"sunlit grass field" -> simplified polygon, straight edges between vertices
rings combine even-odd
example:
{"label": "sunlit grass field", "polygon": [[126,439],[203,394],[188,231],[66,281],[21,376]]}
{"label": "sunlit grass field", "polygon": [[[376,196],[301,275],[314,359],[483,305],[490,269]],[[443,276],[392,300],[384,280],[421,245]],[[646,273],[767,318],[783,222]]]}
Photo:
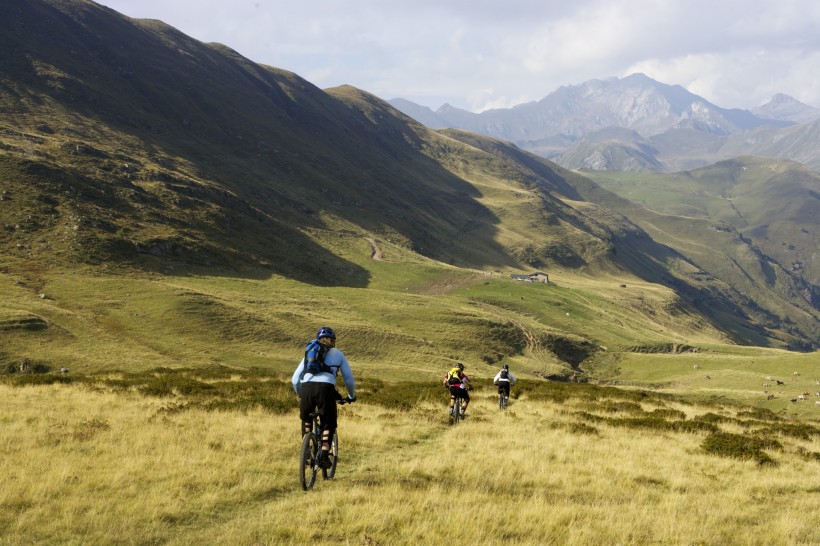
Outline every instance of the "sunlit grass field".
{"label": "sunlit grass field", "polygon": [[[370,274],[368,288],[318,287],[283,278],[135,274],[78,267],[72,271],[7,264],[0,269],[0,450],[7,465],[0,477],[0,544],[449,544],[791,544],[820,544],[815,519],[820,503],[820,406],[814,405],[820,355],[729,345],[721,331],[685,309],[670,290],[631,278],[551,273],[551,284],[511,282],[506,274],[459,269],[416,257],[380,240],[383,260],[372,260],[370,243],[353,237],[325,240]],[[341,409],[341,462],[336,479],[303,493],[297,481],[299,434],[296,399],[287,383],[307,340],[322,323],[334,326],[359,383],[359,403]],[[438,381],[455,361],[465,362],[477,385],[467,421],[452,428],[446,418],[447,395]],[[504,362],[521,378],[508,412],[497,410],[491,379]],[[547,381],[543,377],[573,377],[576,373],[591,383]],[[809,391],[811,399],[791,402],[793,395]]]}
{"label": "sunlit grass field", "polygon": [[[359,403],[340,408],[340,461],[335,481],[318,481],[313,491],[302,492],[298,479],[299,428],[295,397],[279,379],[223,370],[214,376],[165,373],[89,377],[66,384],[39,385],[1,384],[0,449],[7,464],[0,478],[0,544],[450,544],[455,538],[467,544],[818,544],[820,535],[815,519],[820,503],[820,423],[797,424],[768,412],[726,404],[696,405],[674,397],[577,384],[522,382],[505,414],[496,409],[494,390],[484,382],[474,392],[468,419],[453,427],[446,420],[446,391],[435,385],[412,383],[393,385],[363,380]],[[241,399],[251,387],[276,404],[233,407],[212,403],[221,396],[193,383],[210,384]],[[163,377],[174,387],[163,391],[151,380]]]}

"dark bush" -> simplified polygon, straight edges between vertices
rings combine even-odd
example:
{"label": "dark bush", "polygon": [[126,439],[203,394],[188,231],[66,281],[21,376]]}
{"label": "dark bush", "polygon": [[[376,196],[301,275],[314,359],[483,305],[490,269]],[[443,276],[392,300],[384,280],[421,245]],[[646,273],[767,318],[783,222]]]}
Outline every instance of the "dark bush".
{"label": "dark bush", "polygon": [[8,383],[15,386],[38,385],[65,384],[73,383],[77,378],[64,375],[42,374],[17,374],[8,377]]}
{"label": "dark bush", "polygon": [[804,423],[783,423],[767,427],[761,430],[761,433],[774,434],[780,434],[803,440],[810,440],[814,436],[820,436],[820,429],[814,426]]}
{"label": "dark bush", "polygon": [[724,423],[733,422],[734,418],[723,416],[711,412],[695,417],[693,420],[701,422],[710,423]]}
{"label": "dark bush", "polygon": [[762,450],[766,448],[783,448],[777,441],[765,440],[755,436],[745,436],[719,431],[711,434],[705,439],[701,446],[706,453],[732,458],[755,461],[759,465],[773,465],[777,463]]}
{"label": "dark bush", "polygon": [[644,411],[641,405],[638,403],[630,401],[625,401],[605,400],[597,404],[597,407],[591,408],[601,411],[612,413],[626,412],[627,413],[643,413]]}
{"label": "dark bush", "polygon": [[598,429],[592,426],[582,423],[576,422],[572,422],[566,425],[566,429],[573,433],[577,434],[594,435],[598,435],[599,433]]}
{"label": "dark bush", "polygon": [[756,419],[771,421],[777,421],[781,419],[777,414],[768,409],[762,408],[749,408],[749,409],[741,411],[737,413],[737,417],[740,418],[746,417]]}
{"label": "dark bush", "polygon": [[654,418],[670,419],[677,420],[685,420],[687,415],[683,412],[678,410],[664,408],[662,409],[656,409],[649,413],[648,415]]}

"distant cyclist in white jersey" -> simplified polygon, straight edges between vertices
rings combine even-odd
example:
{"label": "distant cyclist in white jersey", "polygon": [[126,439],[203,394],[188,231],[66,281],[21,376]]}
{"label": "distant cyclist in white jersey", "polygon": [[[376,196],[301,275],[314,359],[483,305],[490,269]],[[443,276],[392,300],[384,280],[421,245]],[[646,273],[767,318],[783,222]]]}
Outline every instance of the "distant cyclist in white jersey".
{"label": "distant cyclist in white jersey", "polygon": [[503,367],[494,378],[493,382],[498,388],[499,395],[509,398],[510,392],[510,387],[515,384],[517,380],[513,374],[509,370],[509,366],[505,364]]}

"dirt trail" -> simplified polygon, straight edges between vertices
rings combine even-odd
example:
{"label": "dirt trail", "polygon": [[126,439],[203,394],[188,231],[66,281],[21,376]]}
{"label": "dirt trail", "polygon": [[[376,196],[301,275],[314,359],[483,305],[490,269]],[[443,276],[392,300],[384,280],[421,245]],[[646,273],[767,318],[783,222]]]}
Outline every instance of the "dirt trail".
{"label": "dirt trail", "polygon": [[380,249],[377,244],[377,241],[373,238],[368,237],[366,239],[370,244],[372,248],[372,256],[371,256],[373,260],[381,261],[383,257],[382,253]]}

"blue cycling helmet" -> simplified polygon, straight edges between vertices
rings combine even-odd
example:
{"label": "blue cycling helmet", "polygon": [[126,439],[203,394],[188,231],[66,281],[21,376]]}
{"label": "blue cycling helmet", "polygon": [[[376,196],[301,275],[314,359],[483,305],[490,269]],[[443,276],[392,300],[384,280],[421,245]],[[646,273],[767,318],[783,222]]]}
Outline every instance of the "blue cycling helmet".
{"label": "blue cycling helmet", "polygon": [[333,329],[329,327],[323,326],[318,331],[316,337],[317,339],[326,338],[336,339],[336,334]]}

